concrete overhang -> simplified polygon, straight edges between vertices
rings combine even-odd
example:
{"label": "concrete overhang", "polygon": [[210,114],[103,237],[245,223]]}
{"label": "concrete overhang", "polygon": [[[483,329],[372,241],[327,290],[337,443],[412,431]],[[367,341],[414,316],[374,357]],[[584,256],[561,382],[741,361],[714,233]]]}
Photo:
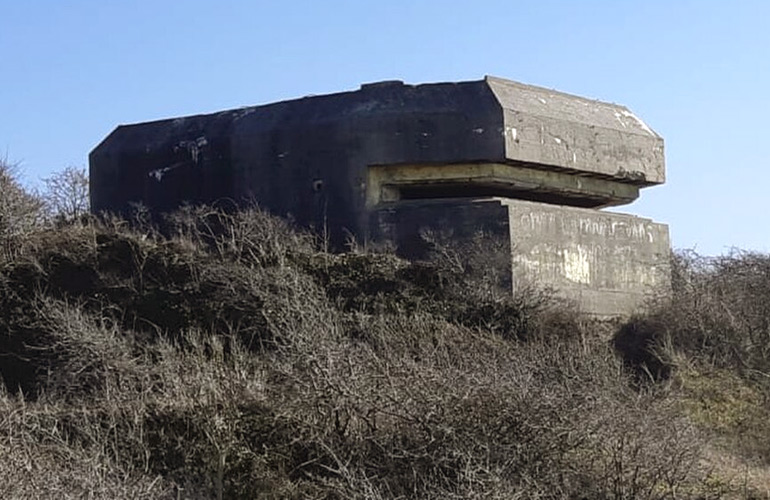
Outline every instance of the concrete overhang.
{"label": "concrete overhang", "polygon": [[362,85],[359,90],[297,99],[213,113],[120,126],[90,153],[92,209],[125,212],[135,203],[142,203],[154,211],[168,211],[184,203],[204,203],[226,198],[238,201],[251,199],[278,214],[289,214],[302,224],[318,225],[318,206],[327,206],[328,218],[351,231],[365,231],[366,217],[362,212],[380,203],[419,198],[499,196],[581,207],[621,205],[636,200],[640,188],[665,182],[663,139],[625,107],[493,77],[474,81],[409,85],[396,80]]}
{"label": "concrete overhang", "polygon": [[567,171],[609,178],[642,186],[661,184],[665,182],[664,140],[626,107],[494,77],[486,76],[485,81],[499,102],[503,113],[505,156],[508,161],[525,163],[535,167],[563,169]]}
{"label": "concrete overhang", "polygon": [[376,165],[369,168],[367,183],[366,205],[370,208],[382,204],[417,199],[446,198],[472,198],[490,196],[506,196],[511,198],[591,208],[597,208],[627,204],[639,197],[639,186],[598,177],[572,175],[563,171],[536,169],[508,163],[469,163],[460,164]]}

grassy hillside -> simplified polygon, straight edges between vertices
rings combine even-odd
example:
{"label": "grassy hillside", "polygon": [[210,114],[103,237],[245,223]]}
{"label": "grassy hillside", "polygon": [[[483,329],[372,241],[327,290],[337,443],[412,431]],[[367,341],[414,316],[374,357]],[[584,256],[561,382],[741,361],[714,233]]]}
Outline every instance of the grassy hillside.
{"label": "grassy hillside", "polygon": [[231,216],[205,207],[181,211],[169,219],[163,235],[141,221],[87,219],[29,232],[4,245],[0,269],[0,498],[33,498],[766,498],[770,489],[770,390],[770,256],[738,254],[711,261],[684,254],[675,258],[674,293],[623,326],[588,322],[545,291],[526,290],[513,297],[496,289],[488,264],[495,256],[477,254],[465,265],[448,249],[437,249],[435,261],[411,264],[386,253],[355,251],[341,255],[326,254],[314,239],[255,209]]}

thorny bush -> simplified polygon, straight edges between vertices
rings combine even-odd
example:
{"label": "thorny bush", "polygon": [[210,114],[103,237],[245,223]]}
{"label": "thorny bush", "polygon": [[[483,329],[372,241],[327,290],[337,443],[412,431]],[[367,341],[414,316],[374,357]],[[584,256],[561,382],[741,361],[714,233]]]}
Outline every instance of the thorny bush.
{"label": "thorny bush", "polygon": [[666,387],[636,388],[609,346],[588,334],[585,324],[549,294],[530,290],[513,297],[470,286],[469,269],[435,262],[410,263],[390,255],[365,253],[327,254],[311,237],[256,209],[230,213],[201,206],[173,214],[162,232],[116,219],[80,220],[29,237],[21,252],[0,264],[0,369],[6,390],[0,394],[0,449],[6,458],[0,469],[0,493],[9,498],[56,498],[92,494],[121,498],[696,498],[709,492],[700,464],[700,437],[670,402]]}

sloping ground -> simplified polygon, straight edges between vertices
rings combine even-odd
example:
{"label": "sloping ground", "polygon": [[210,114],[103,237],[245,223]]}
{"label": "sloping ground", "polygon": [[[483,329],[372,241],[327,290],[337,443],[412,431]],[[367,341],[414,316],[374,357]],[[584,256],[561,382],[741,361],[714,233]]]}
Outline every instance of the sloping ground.
{"label": "sloping ground", "polygon": [[[408,263],[385,253],[326,254],[307,236],[256,210],[231,215],[202,207],[175,214],[162,235],[145,225],[117,220],[85,222],[39,232],[26,239],[12,258],[0,262],[0,372],[5,388],[0,397],[0,496],[4,498],[56,498],[88,496],[110,498],[697,498],[762,494],[761,484],[713,467],[726,448],[761,472],[767,446],[748,451],[732,442],[738,427],[717,428],[709,411],[699,409],[703,388],[679,366],[700,364],[693,350],[675,349],[625,365],[594,329],[544,292],[528,291],[515,297],[491,292],[482,269],[440,263]],[[660,326],[664,312],[648,318],[647,341],[634,345],[646,355],[678,332]],[[752,388],[757,412],[768,407],[759,382],[738,373],[732,381]],[[645,380],[653,359],[670,369],[658,384]]]}

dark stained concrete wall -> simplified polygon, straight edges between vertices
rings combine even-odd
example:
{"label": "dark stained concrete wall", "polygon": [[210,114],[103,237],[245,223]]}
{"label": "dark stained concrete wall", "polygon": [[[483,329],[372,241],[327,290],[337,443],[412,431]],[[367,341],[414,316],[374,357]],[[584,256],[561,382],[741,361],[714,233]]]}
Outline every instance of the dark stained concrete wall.
{"label": "dark stained concrete wall", "polygon": [[[156,213],[173,209],[184,203],[211,203],[225,198],[239,204],[251,199],[278,215],[290,216],[303,226],[326,227],[334,246],[339,247],[349,233],[363,240],[370,237],[366,204],[367,168],[379,165],[449,165],[490,162],[599,178],[618,185],[617,194],[627,186],[642,187],[663,181],[662,139],[623,107],[490,77],[480,81],[416,85],[388,82],[364,85],[359,91],[312,97],[248,108],[118,127],[90,155],[91,203],[94,211],[127,212],[133,203],[142,203]],[[543,183],[536,188],[542,192],[535,199],[579,206],[598,206],[627,203],[634,197],[611,195],[604,200],[587,191],[584,199],[574,190],[565,196],[564,183]],[[497,195],[511,195],[510,190],[501,189]]]}
{"label": "dark stained concrete wall", "polygon": [[365,239],[368,233],[365,203],[366,171],[369,165],[411,162],[431,163],[435,162],[474,161],[504,157],[504,144],[498,135],[473,133],[477,129],[499,130],[502,126],[502,116],[496,98],[482,81],[465,83],[412,86],[385,84],[363,87],[360,91],[304,99],[213,114],[119,127],[90,154],[92,210],[126,212],[132,203],[141,202],[154,211],[165,211],[186,203],[212,202],[225,197],[239,203],[251,198],[278,215],[290,216],[303,226],[328,227],[334,245],[340,246],[349,232]]}
{"label": "dark stained concrete wall", "polygon": [[412,200],[383,206],[371,211],[371,227],[375,240],[392,242],[402,257],[413,259],[428,259],[433,246],[425,237],[424,231],[430,231],[446,241],[466,242],[471,240],[479,233],[503,240],[509,245],[510,240],[509,209],[497,200],[490,198],[471,199],[463,198],[454,199]]}
{"label": "dark stained concrete wall", "polygon": [[425,229],[465,241],[482,231],[509,250],[505,265],[514,285],[530,279],[554,287],[594,315],[628,314],[640,305],[649,290],[668,284],[668,228],[644,219],[585,208],[629,203],[638,196],[639,189],[665,181],[663,139],[625,107],[489,77],[481,81],[416,85],[388,82],[361,86],[361,90],[214,113],[118,127],[90,155],[91,205],[93,210],[127,213],[139,202],[157,215],[185,204],[225,202],[234,207],[253,201],[271,212],[326,234],[333,249],[342,249],[350,235],[363,242],[371,239],[395,242],[403,256],[421,258],[429,248],[423,237]]}

